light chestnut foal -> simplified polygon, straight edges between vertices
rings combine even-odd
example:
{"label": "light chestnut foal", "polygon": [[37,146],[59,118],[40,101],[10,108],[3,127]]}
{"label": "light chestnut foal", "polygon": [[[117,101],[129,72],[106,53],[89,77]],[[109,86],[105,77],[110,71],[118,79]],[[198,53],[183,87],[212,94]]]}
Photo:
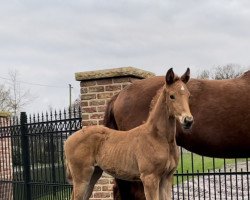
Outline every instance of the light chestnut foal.
{"label": "light chestnut foal", "polygon": [[189,67],[181,78],[177,77],[171,68],[166,75],[166,84],[159,91],[151,111],[145,123],[129,131],[118,131],[102,126],[92,126],[84,128],[71,135],[66,141],[64,146],[67,170],[67,177],[73,184],[72,200],[86,200],[90,198],[94,185],[100,177],[103,171],[117,178],[132,181],[141,180],[143,184],[146,198],[148,200],[171,200],[171,194],[172,178],[177,166],[179,158],[179,151],[177,146],[175,137],[176,131],[176,118],[185,129],[190,128],[193,120],[189,107],[189,92],[185,84],[187,83],[190,77],[190,72]]}

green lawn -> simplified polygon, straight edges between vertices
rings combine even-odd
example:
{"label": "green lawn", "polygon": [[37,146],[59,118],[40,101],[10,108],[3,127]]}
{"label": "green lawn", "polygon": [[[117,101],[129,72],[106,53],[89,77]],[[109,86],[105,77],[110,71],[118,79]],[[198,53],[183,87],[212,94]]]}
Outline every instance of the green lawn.
{"label": "green lawn", "polygon": [[[182,158],[180,158],[178,167],[176,173],[176,174],[180,174],[185,173],[185,174],[190,173],[201,173],[205,172],[205,173],[213,171],[217,169],[224,169],[224,166],[227,165],[235,163],[235,159],[220,159],[216,158],[216,159],[208,157],[203,157],[196,154],[193,154],[193,157],[192,154],[189,152],[184,152]],[[182,183],[181,182],[186,180],[188,176],[182,177],[179,176],[178,181],[178,183]],[[177,184],[177,177],[175,176],[174,180],[174,184]],[[238,161],[242,160],[243,161],[245,159],[238,159]]]}
{"label": "green lawn", "polygon": [[39,198],[36,198],[36,200],[53,200],[51,199],[56,200],[70,200],[71,191],[72,190],[68,188],[63,190],[58,191],[55,193],[50,193]]}

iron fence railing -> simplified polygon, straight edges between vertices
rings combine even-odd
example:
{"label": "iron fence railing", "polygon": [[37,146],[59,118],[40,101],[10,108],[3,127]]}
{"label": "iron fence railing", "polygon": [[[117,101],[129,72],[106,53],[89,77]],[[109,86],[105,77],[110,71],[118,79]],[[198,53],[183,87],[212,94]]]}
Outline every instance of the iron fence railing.
{"label": "iron fence railing", "polygon": [[11,147],[8,153],[0,151],[0,156],[5,157],[4,164],[0,165],[0,194],[2,185],[3,190],[1,199],[11,199],[10,196],[13,195],[13,199],[21,200],[48,199],[68,199],[72,187],[66,182],[65,177],[64,161],[63,148],[63,144],[67,137],[77,130],[81,129],[81,111],[79,110],[53,112],[49,113],[33,115],[28,117],[24,112],[20,114],[20,119],[9,119],[8,122],[0,126],[0,148]]}

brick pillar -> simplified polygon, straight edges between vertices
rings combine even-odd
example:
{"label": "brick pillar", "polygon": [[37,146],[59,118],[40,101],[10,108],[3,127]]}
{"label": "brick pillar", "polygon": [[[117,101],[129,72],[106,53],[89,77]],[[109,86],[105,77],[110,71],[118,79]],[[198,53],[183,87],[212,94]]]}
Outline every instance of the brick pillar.
{"label": "brick pillar", "polygon": [[[8,199],[9,200],[13,199],[12,194],[13,196],[13,191],[12,184],[11,182],[13,178],[12,161],[11,140],[11,139],[10,135],[4,127],[8,126],[8,124],[9,114],[4,112],[0,112],[0,200],[4,200]],[[2,182],[5,181],[7,182]]]}
{"label": "brick pillar", "polygon": [[[154,74],[146,71],[131,67],[126,67],[122,68],[117,68],[113,69],[83,72],[76,73],[75,76],[77,81],[80,81],[81,91],[81,97],[82,119],[83,126],[96,125],[100,125],[103,123],[103,119],[106,106],[107,103],[113,95],[117,93],[125,87],[133,82],[137,80],[146,78],[154,76]],[[107,199],[108,200],[113,199],[113,178],[105,173],[96,185],[91,198],[93,200]]]}

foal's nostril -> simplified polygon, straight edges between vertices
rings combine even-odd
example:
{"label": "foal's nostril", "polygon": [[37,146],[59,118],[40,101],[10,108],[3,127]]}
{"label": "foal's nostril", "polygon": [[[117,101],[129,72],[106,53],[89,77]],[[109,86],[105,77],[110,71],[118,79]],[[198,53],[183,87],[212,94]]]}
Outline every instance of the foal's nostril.
{"label": "foal's nostril", "polygon": [[192,126],[193,122],[193,117],[190,117],[188,116],[184,118],[184,124],[185,128],[190,128]]}
{"label": "foal's nostril", "polygon": [[192,122],[193,121],[193,117],[188,116],[184,118],[184,122]]}

